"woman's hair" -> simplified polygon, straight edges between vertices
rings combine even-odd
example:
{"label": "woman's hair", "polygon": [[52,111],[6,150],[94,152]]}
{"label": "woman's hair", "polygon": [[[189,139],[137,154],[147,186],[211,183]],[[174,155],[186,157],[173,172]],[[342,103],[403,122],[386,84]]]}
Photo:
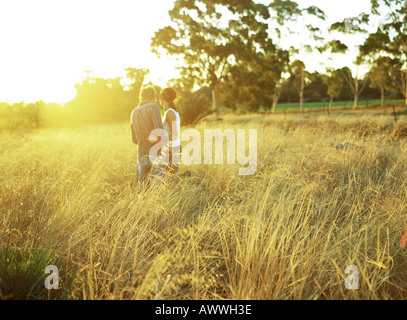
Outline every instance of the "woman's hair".
{"label": "woman's hair", "polygon": [[146,100],[155,100],[157,96],[157,93],[154,87],[152,86],[148,86],[143,88],[140,94],[140,102],[142,102]]}
{"label": "woman's hair", "polygon": [[177,96],[176,91],[172,88],[166,88],[162,91],[161,96],[164,100],[165,99],[169,106],[171,108],[177,111],[174,102]]}

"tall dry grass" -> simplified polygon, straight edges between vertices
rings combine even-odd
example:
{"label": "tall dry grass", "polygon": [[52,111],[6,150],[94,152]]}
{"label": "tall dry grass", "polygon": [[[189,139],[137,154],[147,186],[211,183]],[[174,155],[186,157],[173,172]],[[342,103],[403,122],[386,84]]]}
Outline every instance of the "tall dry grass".
{"label": "tall dry grass", "polygon": [[[42,129],[30,133],[2,132],[0,138],[0,297],[7,299],[343,299],[403,299],[407,297],[407,252],[398,244],[407,223],[407,146],[404,134],[405,123],[401,120],[396,129],[391,117],[355,116],[343,115],[327,119],[323,116],[227,116],[221,121],[209,121],[199,124],[197,129],[212,128],[258,128],[258,170],[254,176],[237,176],[238,165],[180,165],[181,173],[188,170],[192,173],[189,178],[169,180],[145,190],[140,189],[135,180],[137,149],[131,142],[127,124],[73,129]],[[44,287],[44,267],[50,264],[57,265],[60,276],[60,289],[48,291]],[[356,264],[360,273],[359,290],[347,290],[344,285],[345,267]],[[340,150],[331,145],[340,142],[352,143],[352,150]]]}

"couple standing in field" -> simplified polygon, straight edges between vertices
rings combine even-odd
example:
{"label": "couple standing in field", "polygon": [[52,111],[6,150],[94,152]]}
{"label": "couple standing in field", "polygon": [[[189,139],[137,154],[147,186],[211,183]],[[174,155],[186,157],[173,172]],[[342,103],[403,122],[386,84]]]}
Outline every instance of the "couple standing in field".
{"label": "couple standing in field", "polygon": [[[176,91],[172,88],[166,88],[158,95],[154,87],[149,86],[142,89],[140,96],[140,104],[131,112],[131,127],[133,143],[138,144],[138,152],[137,175],[138,182],[148,185],[150,184],[150,174],[153,181],[159,181],[167,174],[173,174],[177,172],[180,161],[181,152],[180,129],[180,117],[174,102],[177,96]],[[168,160],[168,163],[152,164],[150,157],[150,152],[152,148],[163,135],[159,134],[164,129],[168,137],[168,142],[162,146],[158,154]],[[166,111],[161,119],[161,111],[162,108]]]}

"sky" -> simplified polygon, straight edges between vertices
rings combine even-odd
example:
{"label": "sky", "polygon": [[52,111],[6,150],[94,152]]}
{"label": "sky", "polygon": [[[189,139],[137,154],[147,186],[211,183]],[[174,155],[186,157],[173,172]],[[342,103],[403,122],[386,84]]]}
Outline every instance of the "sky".
{"label": "sky", "polygon": [[[165,86],[167,81],[178,76],[176,67],[180,63],[164,55],[159,58],[151,52],[150,43],[155,31],[169,24],[168,12],[173,6],[174,0],[56,0],[0,0],[0,101],[17,102],[21,101],[32,102],[38,101],[64,103],[74,98],[75,92],[74,85],[83,79],[86,70],[92,71],[93,75],[106,78],[125,77],[125,67],[150,68],[149,80],[158,85]],[[326,23],[321,23],[320,27],[325,30],[331,23],[369,11],[370,0],[343,0],[339,1],[327,0],[296,0],[300,7],[315,5],[324,11],[328,17]],[[320,64],[321,58],[311,55],[304,57],[308,69],[322,71],[325,66]],[[338,67],[352,64],[352,56],[343,55],[329,61]],[[290,38],[289,42],[281,43],[282,47],[301,42],[302,23],[293,25],[301,37]],[[359,38],[349,38],[349,43],[354,44],[363,41]]]}

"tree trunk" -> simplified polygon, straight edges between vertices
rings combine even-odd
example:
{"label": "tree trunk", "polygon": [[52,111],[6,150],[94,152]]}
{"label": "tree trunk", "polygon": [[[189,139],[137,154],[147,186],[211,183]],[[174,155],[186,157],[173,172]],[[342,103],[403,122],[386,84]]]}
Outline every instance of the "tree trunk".
{"label": "tree trunk", "polygon": [[212,94],[213,108],[215,112],[217,118],[219,115],[219,102],[218,98],[219,98],[218,86],[217,84],[213,86],[212,90]]}
{"label": "tree trunk", "polygon": [[385,91],[383,87],[381,89],[381,107],[384,107],[385,95]]}
{"label": "tree trunk", "polygon": [[275,100],[277,100],[275,97],[273,104],[272,113],[276,113],[277,101]]}
{"label": "tree trunk", "polygon": [[275,89],[273,105],[272,109],[272,113],[276,113],[276,110],[278,102],[281,92],[281,87],[280,89],[276,83]]}
{"label": "tree trunk", "polygon": [[353,107],[354,109],[358,108],[359,96],[359,82],[357,78],[358,77],[355,77],[354,84],[354,107]]}
{"label": "tree trunk", "polygon": [[356,109],[358,108],[359,98],[359,94],[357,94],[359,93],[355,94],[354,101],[354,107],[352,108]]}
{"label": "tree trunk", "polygon": [[332,107],[333,101],[334,98],[332,97],[330,97],[329,103],[327,108],[326,111],[328,117],[329,117],[330,111]]}
{"label": "tree trunk", "polygon": [[300,98],[300,112],[303,112],[303,100],[304,90],[305,74],[305,70],[302,70],[301,77],[301,81]]}
{"label": "tree trunk", "polygon": [[405,105],[407,108],[407,71],[406,69],[405,76],[405,85],[404,83],[405,87]]}

